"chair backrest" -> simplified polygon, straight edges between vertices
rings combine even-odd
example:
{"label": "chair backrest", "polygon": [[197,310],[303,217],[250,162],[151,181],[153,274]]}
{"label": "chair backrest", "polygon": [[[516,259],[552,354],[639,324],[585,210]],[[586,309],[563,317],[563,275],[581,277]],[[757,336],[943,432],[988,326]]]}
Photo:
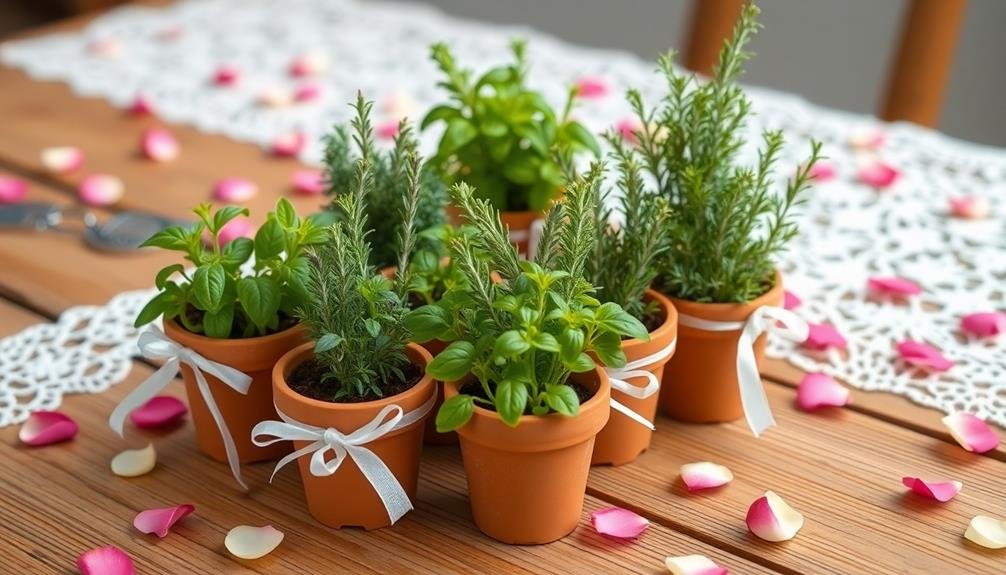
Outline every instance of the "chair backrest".
{"label": "chair backrest", "polygon": [[[910,0],[906,5],[900,36],[878,113],[884,120],[907,120],[933,128],[937,123],[943,102],[967,0]],[[684,53],[684,65],[690,69],[703,74],[711,74],[724,39],[730,35],[735,22],[747,0],[693,0],[691,29]]]}

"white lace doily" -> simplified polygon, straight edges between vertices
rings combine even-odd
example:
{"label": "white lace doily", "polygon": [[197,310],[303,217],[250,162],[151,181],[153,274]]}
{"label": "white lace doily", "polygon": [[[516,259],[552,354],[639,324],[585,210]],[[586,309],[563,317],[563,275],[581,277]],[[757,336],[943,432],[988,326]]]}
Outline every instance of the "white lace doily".
{"label": "white lace doily", "polygon": [[[944,411],[966,409],[1006,427],[1006,341],[972,342],[956,332],[961,314],[1006,308],[1006,240],[1003,197],[1006,192],[1006,152],[963,143],[908,124],[882,124],[872,118],[822,109],[790,95],[752,88],[756,116],[748,123],[753,145],[764,128],[783,129],[789,142],[779,173],[788,175],[806,154],[808,136],[821,140],[840,177],[813,190],[803,217],[802,233],[780,262],[788,287],[805,301],[800,313],[812,321],[834,323],[850,340],[847,358],[810,355],[781,341],[773,341],[769,352],[807,370],[823,370],[858,388],[893,392]],[[562,103],[568,86],[582,76],[601,78],[611,89],[607,97],[585,100],[575,113],[588,127],[602,131],[630,115],[621,95],[627,86],[638,87],[651,102],[664,88],[653,63],[625,53],[574,47],[528,28],[490,25],[456,19],[419,5],[349,0],[192,0],[164,8],[126,7],[101,16],[82,32],[8,43],[0,47],[0,59],[38,78],[66,81],[81,95],[100,96],[119,106],[128,106],[139,93],[149,99],[162,119],[266,146],[277,136],[300,130],[310,142],[301,159],[313,163],[321,157],[320,138],[334,123],[347,120],[357,89],[379,102],[377,122],[393,121],[410,100],[415,118],[442,96],[434,84],[438,76],[427,55],[430,42],[448,41],[463,64],[480,70],[507,60],[507,44],[513,36],[527,37],[532,65],[530,81],[554,103]],[[0,374],[0,425],[16,422],[33,409],[54,408],[63,392],[101,391],[126,375],[135,335],[130,327],[138,307],[137,294],[124,294],[104,308],[76,308],[56,326],[39,326],[0,342],[5,368],[18,375]],[[855,180],[856,160],[846,141],[863,127],[886,132],[883,158],[903,173],[895,186],[880,192]],[[331,64],[314,82],[322,89],[319,100],[278,108],[261,105],[258,96],[266,90],[293,92],[302,81],[291,78],[287,70],[295,56],[321,51]],[[896,361],[893,343],[908,338],[929,341],[958,364],[938,377],[906,369]],[[925,289],[910,306],[871,303],[863,296],[867,279],[875,275],[906,275]],[[989,197],[994,216],[978,223],[947,218],[949,196],[979,194]],[[243,74],[238,86],[223,89],[210,82],[215,70],[226,63]],[[84,319],[102,328],[75,332],[67,326]],[[423,141],[428,150],[439,134],[426,132]]]}

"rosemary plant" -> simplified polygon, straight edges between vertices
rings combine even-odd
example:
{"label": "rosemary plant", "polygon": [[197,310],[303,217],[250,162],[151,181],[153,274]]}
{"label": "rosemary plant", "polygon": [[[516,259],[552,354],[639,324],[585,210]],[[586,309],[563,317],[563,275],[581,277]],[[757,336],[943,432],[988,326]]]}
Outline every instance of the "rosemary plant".
{"label": "rosemary plant", "polygon": [[781,131],[765,131],[757,163],[752,167],[741,166],[736,159],[744,141],[745,123],[752,106],[737,80],[751,54],[744,48],[760,27],[758,20],[759,9],[753,4],[746,5],[732,35],[723,48],[713,77],[707,83],[677,72],[672,63],[673,51],[660,58],[659,68],[667,80],[668,92],[655,109],[647,109],[638,90],[629,90],[627,98],[639,119],[637,150],[618,145],[613,134],[607,136],[624,161],[635,161],[637,154],[649,178],[654,182],[655,192],[667,200],[672,211],[663,229],[670,244],[662,259],[657,284],[663,292],[674,297],[701,302],[747,302],[771,289],[775,277],[772,259],[798,233],[792,210],[804,201],[803,193],[809,187],[811,169],[820,156],[820,144],[812,141],[810,157],[788,181],[782,194],[778,193],[773,172],[784,142]]}

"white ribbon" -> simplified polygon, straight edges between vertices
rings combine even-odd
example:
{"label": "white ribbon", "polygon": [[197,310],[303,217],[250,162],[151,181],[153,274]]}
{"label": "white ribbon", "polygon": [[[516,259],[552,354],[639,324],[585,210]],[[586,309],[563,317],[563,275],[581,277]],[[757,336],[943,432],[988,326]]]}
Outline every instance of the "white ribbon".
{"label": "white ribbon", "polygon": [[140,354],[149,359],[168,359],[161,367],[125,397],[113,411],[109,419],[109,426],[122,437],[125,418],[129,413],[145,404],[165,388],[176,376],[182,363],[188,365],[193,371],[199,391],[221,434],[230,468],[235,479],[242,488],[248,489],[241,476],[239,460],[235,444],[221,413],[215,402],[203,372],[210,374],[240,394],[247,394],[252,378],[234,368],[206,359],[194,351],[171,340],[157,326],[152,326],[139,335],[138,344]]}
{"label": "white ribbon", "polygon": [[729,331],[742,330],[738,340],[736,369],[741,400],[746,419],[755,436],[759,436],[766,429],[775,424],[758,369],[754,349],[754,343],[762,334],[769,332],[795,342],[804,342],[809,334],[809,326],[804,320],[795,314],[782,308],[771,306],[763,306],[756,309],[745,322],[724,322],[707,320],[679,313],[679,325],[685,326],[705,331]]}
{"label": "white ribbon", "polygon": [[[311,454],[309,470],[313,475],[319,477],[331,476],[338,470],[348,455],[378,494],[393,524],[414,507],[399,482],[384,462],[365,445],[391,432],[408,426],[420,420],[430,412],[436,401],[435,392],[425,404],[406,414],[399,405],[386,405],[369,423],[346,435],[336,429],[312,426],[292,419],[277,408],[277,412],[282,421],[265,421],[258,424],[252,429],[252,442],[259,447],[265,447],[280,441],[311,441],[308,445],[286,456],[277,463],[269,482],[281,468],[304,455]],[[335,457],[326,462],[326,455],[330,451]],[[271,436],[273,439],[259,440],[259,436]]]}
{"label": "white ribbon", "polygon": [[[637,399],[645,399],[657,393],[660,387],[660,381],[654,374],[645,368],[666,359],[674,353],[677,341],[675,337],[667,346],[652,354],[630,362],[620,368],[605,368],[612,388]],[[627,406],[612,397],[610,401],[611,407],[654,432],[655,428],[653,423]],[[643,377],[648,381],[645,386],[641,387],[629,383],[627,379]]]}

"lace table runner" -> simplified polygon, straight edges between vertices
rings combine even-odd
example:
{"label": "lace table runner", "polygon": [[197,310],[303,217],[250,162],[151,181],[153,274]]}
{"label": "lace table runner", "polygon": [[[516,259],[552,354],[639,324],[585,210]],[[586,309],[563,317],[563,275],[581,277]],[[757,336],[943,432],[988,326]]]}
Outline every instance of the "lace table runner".
{"label": "lace table runner", "polygon": [[[857,388],[892,392],[946,412],[964,409],[1006,427],[1006,338],[982,342],[964,337],[956,327],[963,313],[1003,310],[1006,285],[1006,151],[977,147],[910,125],[881,123],[872,118],[828,110],[781,93],[752,88],[755,114],[748,127],[753,145],[762,129],[782,129],[789,140],[779,174],[790,174],[807,152],[807,137],[821,140],[838,176],[814,189],[802,217],[802,232],[779,262],[789,288],[805,302],[798,311],[810,321],[834,324],[849,340],[848,354],[812,354],[783,341],[772,341],[768,352],[805,370],[826,372]],[[103,15],[81,32],[8,43],[0,47],[0,60],[37,78],[65,81],[80,95],[101,96],[117,106],[127,106],[141,93],[163,119],[265,146],[278,136],[300,130],[310,142],[301,159],[316,163],[321,153],[319,138],[333,123],[347,120],[357,89],[379,102],[377,122],[393,122],[404,110],[415,118],[442,96],[434,84],[437,73],[427,57],[430,42],[449,41],[464,64],[480,70],[506,60],[508,40],[519,35],[530,40],[531,83],[558,105],[571,83],[588,76],[610,87],[606,96],[584,100],[575,115],[589,127],[601,131],[630,117],[621,93],[633,85],[652,101],[664,88],[653,63],[625,53],[575,47],[528,28],[489,25],[456,19],[419,5],[347,0],[192,0],[164,8],[126,7]],[[130,292],[101,307],[73,308],[55,325],[37,326],[0,341],[0,426],[17,422],[34,410],[58,407],[63,393],[100,392],[127,375],[137,333],[129,326],[148,292]],[[293,93],[304,81],[291,79],[288,66],[298,55],[324,52],[331,65],[313,81],[321,91],[318,100],[277,108],[259,103],[262,91]],[[877,152],[902,175],[893,186],[879,190],[858,181],[855,172],[864,154],[848,142],[865,131],[887,136]],[[931,376],[897,362],[893,343],[909,338],[929,342],[957,363],[949,372]],[[877,275],[906,276],[921,285],[924,294],[907,305],[871,302],[864,294],[868,277]],[[949,197],[980,194],[990,199],[992,216],[980,222],[947,217]],[[209,80],[224,63],[243,73],[238,87],[222,89]],[[426,133],[423,144],[429,150],[439,134]]]}

